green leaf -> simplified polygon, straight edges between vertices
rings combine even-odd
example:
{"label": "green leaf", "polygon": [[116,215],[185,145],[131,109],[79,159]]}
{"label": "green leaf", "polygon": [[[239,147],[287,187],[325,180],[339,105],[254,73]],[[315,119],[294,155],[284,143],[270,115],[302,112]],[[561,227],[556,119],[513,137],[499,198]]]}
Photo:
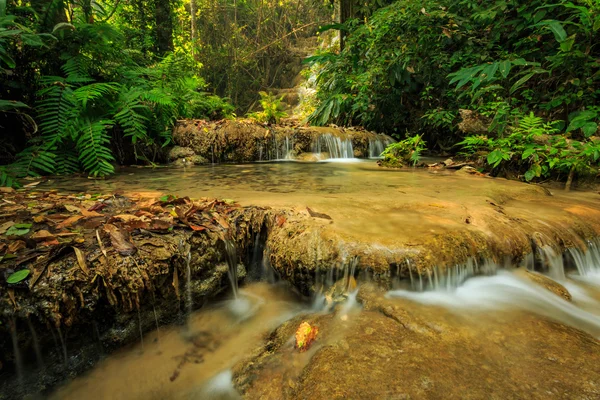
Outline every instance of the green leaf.
{"label": "green leaf", "polygon": [[536,152],[536,148],[534,147],[529,147],[527,148],[526,148],[522,155],[522,159],[525,159],[529,157]]}
{"label": "green leaf", "polygon": [[598,129],[598,127],[597,123],[593,122],[587,122],[586,124],[581,127],[582,131],[586,137],[589,137],[596,133]]}
{"label": "green leaf", "polygon": [[560,45],[560,47],[563,52],[570,52],[575,42],[575,37],[573,36],[563,41]]}
{"label": "green leaf", "polygon": [[510,90],[510,94],[512,94],[517,90],[530,79],[536,74],[533,72],[524,76],[520,79],[512,86]]}
{"label": "green leaf", "polygon": [[26,269],[22,269],[22,270],[17,271],[12,274],[7,278],[6,282],[10,284],[13,284],[18,283],[22,281],[28,277],[30,273],[30,270]]}
{"label": "green leaf", "polygon": [[567,34],[562,25],[559,21],[555,20],[545,20],[547,21],[543,21],[540,23],[536,25],[539,26],[546,26],[551,30],[555,37],[555,38],[559,43],[562,42],[567,38]]}
{"label": "green leaf", "polygon": [[21,236],[25,235],[30,232],[31,224],[16,224],[12,226],[6,231],[6,236]]}
{"label": "green leaf", "polygon": [[52,33],[54,33],[58,31],[69,29],[71,30],[75,30],[75,26],[70,23],[64,22],[62,22],[55,25],[52,31]]}
{"label": "green leaf", "polygon": [[596,31],[600,29],[600,15],[598,15],[593,25],[593,30]]}
{"label": "green leaf", "polygon": [[535,176],[535,172],[531,169],[529,169],[524,175],[525,178],[528,182],[532,180]]}
{"label": "green leaf", "polygon": [[492,165],[493,167],[497,167],[500,163],[505,157],[505,154],[500,149],[496,149],[488,154],[487,159],[488,164]]}
{"label": "green leaf", "polygon": [[512,67],[512,62],[507,60],[506,60],[499,63],[499,68],[500,72],[503,77],[503,78],[507,78],[509,74]]}

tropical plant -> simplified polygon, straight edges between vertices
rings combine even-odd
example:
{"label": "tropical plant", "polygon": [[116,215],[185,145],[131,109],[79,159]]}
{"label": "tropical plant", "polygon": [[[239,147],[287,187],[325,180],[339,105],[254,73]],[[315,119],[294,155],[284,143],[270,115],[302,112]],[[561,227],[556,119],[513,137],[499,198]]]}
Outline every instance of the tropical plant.
{"label": "tropical plant", "polygon": [[260,91],[259,94],[261,98],[259,102],[262,109],[262,111],[254,112],[248,114],[248,117],[257,121],[257,122],[271,124],[278,123],[283,118],[287,117],[287,113],[284,111],[283,96],[278,98],[272,94]]}

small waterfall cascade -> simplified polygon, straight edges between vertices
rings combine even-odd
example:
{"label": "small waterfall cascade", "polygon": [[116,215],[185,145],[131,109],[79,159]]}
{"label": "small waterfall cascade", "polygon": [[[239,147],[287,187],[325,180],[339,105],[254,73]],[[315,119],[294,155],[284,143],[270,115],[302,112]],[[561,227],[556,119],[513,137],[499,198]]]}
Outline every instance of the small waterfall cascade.
{"label": "small waterfall cascade", "polygon": [[238,276],[237,269],[238,265],[237,252],[236,247],[234,242],[230,240],[224,240],[225,248],[226,258],[228,266],[228,275],[231,285],[233,294],[235,299],[239,298],[238,297]]}
{"label": "small waterfall cascade", "polygon": [[478,275],[494,275],[500,267],[491,260],[485,260],[479,262],[473,258],[469,258],[465,263],[456,265],[452,267],[443,270],[437,267],[427,271],[427,275],[419,274],[415,277],[409,266],[409,273],[412,290],[418,291],[431,290],[435,290],[452,291],[461,285],[469,278]]}
{"label": "small waterfall cascade", "polygon": [[600,241],[598,240],[588,242],[588,248],[584,251],[574,248],[568,250],[573,260],[580,276],[583,277],[600,276]]}
{"label": "small waterfall cascade", "polygon": [[369,154],[369,158],[373,159],[380,158],[385,148],[393,142],[390,138],[382,135],[380,137],[369,139],[369,144],[368,148]]}
{"label": "small waterfall cascade", "polygon": [[329,153],[329,158],[336,159],[350,159],[354,158],[354,152],[351,137],[343,138],[330,134],[322,134],[313,143],[312,147],[313,153],[320,154],[323,152]]}
{"label": "small waterfall cascade", "polygon": [[549,276],[556,281],[561,282],[566,280],[565,269],[562,254],[556,252],[552,247],[548,246],[541,246],[536,249],[543,263],[545,268],[547,268]]}
{"label": "small waterfall cascade", "polygon": [[[275,135],[273,135],[273,150],[271,154],[271,160],[294,160],[294,144],[292,135],[287,135],[282,138],[279,138]],[[262,161],[262,147],[260,157]]]}

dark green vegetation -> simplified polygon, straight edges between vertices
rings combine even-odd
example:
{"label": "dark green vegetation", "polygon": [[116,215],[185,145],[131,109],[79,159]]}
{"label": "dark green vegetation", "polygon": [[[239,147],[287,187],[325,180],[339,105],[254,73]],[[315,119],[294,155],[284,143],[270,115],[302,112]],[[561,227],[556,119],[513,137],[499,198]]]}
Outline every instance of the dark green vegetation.
{"label": "dark green vegetation", "polygon": [[172,128],[178,119],[191,118],[217,119],[233,115],[235,109],[225,95],[236,102],[238,112],[245,113],[258,98],[258,90],[266,90],[285,74],[292,38],[317,28],[317,15],[324,10],[311,3],[214,1],[148,0],[119,1],[39,0],[24,1],[0,0],[0,148],[0,185],[18,185],[18,178],[43,174],[66,174],[82,171],[94,177],[106,176],[114,172],[114,164],[152,163],[164,160],[162,148],[170,144]]}
{"label": "dark green vegetation", "polygon": [[527,180],[556,176],[573,177],[575,172],[596,173],[600,148],[595,139],[600,119],[600,3],[592,0],[566,1],[525,1],[429,0],[423,1],[399,0],[371,14],[359,11],[341,27],[346,33],[345,47],[341,52],[325,51],[311,58],[319,72],[319,104],[311,119],[315,123],[357,124],[401,138],[419,133],[434,151],[464,152],[468,157],[481,155],[494,172],[515,171]]}

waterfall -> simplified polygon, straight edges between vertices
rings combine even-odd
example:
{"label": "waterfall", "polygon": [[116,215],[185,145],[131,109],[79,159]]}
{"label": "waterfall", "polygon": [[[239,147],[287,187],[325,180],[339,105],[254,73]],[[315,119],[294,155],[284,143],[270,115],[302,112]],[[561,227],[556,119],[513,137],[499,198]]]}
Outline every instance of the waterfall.
{"label": "waterfall", "polygon": [[238,297],[238,279],[237,268],[238,264],[237,259],[237,253],[235,245],[233,241],[229,240],[224,240],[225,246],[226,258],[228,266],[228,275],[231,285],[233,294],[235,299],[239,298]]}
{"label": "waterfall", "polygon": [[573,259],[580,276],[587,276],[600,275],[600,241],[589,241],[587,250],[584,251],[574,248],[568,250]]}
{"label": "waterfall", "polygon": [[443,270],[437,267],[427,271],[426,277],[418,273],[418,281],[413,276],[412,271],[409,270],[412,289],[417,291],[430,290],[443,290],[450,291],[455,289],[464,283],[469,278],[478,275],[494,275],[498,269],[498,265],[490,260],[485,260],[479,264],[475,259],[471,258],[464,263],[456,265],[452,267]]}
{"label": "waterfall", "polygon": [[[274,150],[271,155],[270,160],[294,160],[294,151],[293,136],[287,135],[280,141],[275,134],[273,137],[273,144]],[[262,160],[262,148],[260,156]]]}
{"label": "waterfall", "polygon": [[369,158],[380,158],[383,152],[387,146],[394,142],[390,138],[383,136],[371,139],[369,139],[369,145],[368,149],[369,153]]}
{"label": "waterfall", "polygon": [[313,153],[318,155],[324,151],[328,152],[331,159],[350,159],[354,158],[354,152],[351,137],[343,138],[329,134],[323,134],[317,137],[312,146]]}

